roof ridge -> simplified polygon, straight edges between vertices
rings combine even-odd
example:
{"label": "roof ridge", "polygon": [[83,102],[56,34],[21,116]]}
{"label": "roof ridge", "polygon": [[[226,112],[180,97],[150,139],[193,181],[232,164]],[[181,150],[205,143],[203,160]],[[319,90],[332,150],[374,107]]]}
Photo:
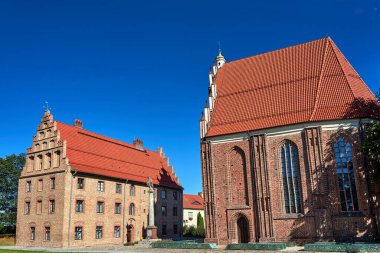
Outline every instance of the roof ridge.
{"label": "roof ridge", "polygon": [[325,45],[325,47],[323,59],[321,67],[321,71],[319,77],[317,91],[315,99],[314,106],[312,113],[310,116],[309,120],[312,120],[315,114],[317,109],[317,105],[319,101],[320,91],[321,87],[321,83],[325,66],[326,62],[327,51],[329,43],[329,36],[326,40]]}
{"label": "roof ridge", "polygon": [[332,39],[328,36],[322,38],[313,40],[298,44],[292,44],[294,45],[284,47],[279,49],[275,49],[270,51],[265,52],[253,55],[243,58],[232,61],[225,63],[225,65],[230,65],[228,64],[235,63],[241,61],[246,60],[250,58],[256,57],[268,54],[272,54],[272,53],[288,49],[301,46],[306,44],[313,43],[319,41],[327,40]]}

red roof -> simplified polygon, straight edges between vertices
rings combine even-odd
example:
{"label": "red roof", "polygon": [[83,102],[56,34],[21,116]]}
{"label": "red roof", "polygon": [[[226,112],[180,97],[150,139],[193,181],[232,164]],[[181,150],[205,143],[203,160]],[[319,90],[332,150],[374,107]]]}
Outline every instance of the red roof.
{"label": "red roof", "polygon": [[215,81],[218,93],[211,119],[211,124],[206,136],[213,136],[299,123],[311,121],[329,120],[358,117],[360,115],[350,115],[351,106],[356,99],[361,99],[374,101],[375,97],[357,73],[330,38],[322,39],[243,59],[227,63],[218,71]]}
{"label": "red roof", "polygon": [[186,209],[204,209],[203,200],[203,199],[201,196],[197,195],[183,194],[183,208]]}
{"label": "red roof", "polygon": [[147,183],[149,177],[151,177],[154,184],[170,187],[178,188],[182,188],[175,176],[173,175],[171,167],[164,160],[159,153],[147,149],[141,150],[130,144],[107,137],[73,126],[68,125],[57,121],[57,127],[59,131],[61,140],[65,140],[67,144],[67,156],[70,164],[73,169],[83,172],[123,179]]}

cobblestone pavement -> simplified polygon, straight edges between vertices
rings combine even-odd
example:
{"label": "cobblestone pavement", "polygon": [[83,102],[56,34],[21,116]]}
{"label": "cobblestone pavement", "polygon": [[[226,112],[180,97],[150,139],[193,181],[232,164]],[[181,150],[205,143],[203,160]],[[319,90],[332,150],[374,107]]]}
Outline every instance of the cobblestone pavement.
{"label": "cobblestone pavement", "polygon": [[[28,247],[6,246],[0,246],[0,249],[16,250],[39,251],[62,252],[110,252],[114,253],[123,252],[134,253],[132,252],[140,253],[144,252],[145,253],[205,253],[218,252],[241,253],[246,253],[250,252],[261,253],[284,252],[294,252],[298,251],[303,250],[303,247],[297,247],[287,248],[286,251],[260,251],[238,250],[230,250],[226,251],[223,246],[213,250],[197,249],[164,249],[152,248],[148,245],[136,245],[134,246],[101,246],[81,248],[54,248]],[[305,253],[308,251],[303,251]]]}

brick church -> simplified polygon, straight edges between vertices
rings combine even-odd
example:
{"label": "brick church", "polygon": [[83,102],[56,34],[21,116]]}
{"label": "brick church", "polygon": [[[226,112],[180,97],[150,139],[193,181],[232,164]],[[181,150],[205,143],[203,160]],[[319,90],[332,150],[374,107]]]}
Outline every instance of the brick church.
{"label": "brick church", "polygon": [[167,158],[160,147],[157,151],[147,150],[138,138],[131,144],[100,135],[84,129],[81,121],[76,120],[73,126],[54,120],[50,111],[46,110],[37,129],[37,133],[33,138],[32,147],[27,149],[25,166],[19,179],[16,242],[16,246],[61,247],[80,247],[96,245],[121,244],[138,241],[147,237],[149,197],[147,181],[151,178],[154,190],[154,220],[159,238],[175,238],[181,236],[182,224],[182,215],[183,189]]}
{"label": "brick church", "polygon": [[202,168],[206,231],[206,241],[220,244],[274,241],[342,241],[347,240],[370,241],[378,236],[378,203],[375,197],[373,176],[359,150],[366,124],[375,118],[365,110],[356,110],[356,101],[368,101],[376,104],[374,95],[330,38],[318,40],[242,59],[229,62],[219,53],[210,71],[209,78],[209,97],[200,122]]}

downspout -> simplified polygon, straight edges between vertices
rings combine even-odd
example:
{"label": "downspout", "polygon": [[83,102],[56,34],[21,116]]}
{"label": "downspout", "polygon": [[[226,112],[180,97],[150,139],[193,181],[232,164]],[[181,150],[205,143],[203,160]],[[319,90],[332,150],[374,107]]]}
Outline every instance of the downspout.
{"label": "downspout", "polygon": [[73,170],[72,177],[71,175],[70,190],[70,194],[69,215],[68,232],[68,249],[70,246],[70,241],[71,221],[72,205],[73,186],[73,178],[75,178],[75,175],[79,172]]}
{"label": "downspout", "polygon": [[127,178],[124,184],[124,188],[123,205],[123,219],[122,223],[123,225],[122,234],[123,232],[122,240],[123,246],[125,242],[125,217],[126,207],[125,209],[126,203],[125,205],[126,201],[126,186],[128,182],[128,180]]}

